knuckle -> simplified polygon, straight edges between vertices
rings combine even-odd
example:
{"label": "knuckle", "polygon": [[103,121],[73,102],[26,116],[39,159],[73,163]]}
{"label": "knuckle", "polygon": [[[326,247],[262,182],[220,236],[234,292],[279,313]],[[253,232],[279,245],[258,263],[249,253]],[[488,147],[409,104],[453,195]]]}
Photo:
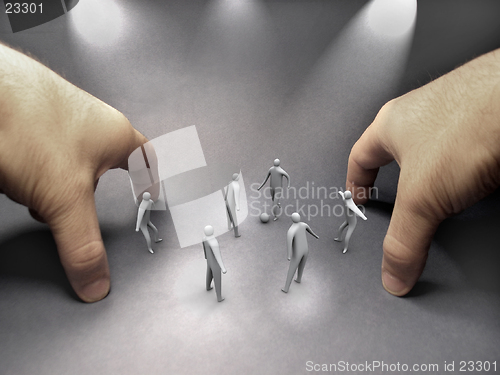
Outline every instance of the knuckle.
{"label": "knuckle", "polygon": [[427,258],[427,252],[420,249],[415,249],[408,246],[393,236],[387,235],[384,240],[383,248],[384,252],[384,259],[391,268],[398,269],[402,272],[413,272],[421,269]]}
{"label": "knuckle", "polygon": [[98,240],[94,240],[65,254],[65,258],[64,265],[72,271],[82,273],[91,272],[99,269],[105,260],[106,257],[102,242]]}

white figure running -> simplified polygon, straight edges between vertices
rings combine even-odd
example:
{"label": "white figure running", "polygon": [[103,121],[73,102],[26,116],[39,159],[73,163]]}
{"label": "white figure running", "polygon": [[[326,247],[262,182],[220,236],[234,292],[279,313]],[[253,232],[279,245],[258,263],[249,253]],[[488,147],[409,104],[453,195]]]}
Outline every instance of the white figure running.
{"label": "white figure running", "polygon": [[155,242],[157,243],[163,240],[158,236],[158,229],[154,226],[150,220],[150,211],[154,203],[149,192],[144,192],[143,194],[142,201],[139,207],[136,226],[136,232],[141,230],[146,240],[149,252],[154,254],[151,244],[151,239],[147,227],[149,226],[153,231],[155,235]]}
{"label": "white figure running", "polygon": [[343,253],[347,253],[349,241],[357,223],[357,216],[360,216],[363,220],[367,220],[366,216],[361,212],[354,202],[352,198],[352,194],[349,190],[344,192],[338,192],[342,197],[344,203],[345,209],[345,214],[346,218],[339,228],[337,237],[333,240],[340,242],[342,241],[342,234],[347,227],[347,230],[344,241],[344,246]]}
{"label": "white figure running", "polygon": [[275,158],[274,162],[274,166],[270,168],[267,175],[265,180],[257,190],[259,191],[266,183],[270,177],[271,198],[273,203],[272,212],[274,216],[273,220],[277,220],[278,217],[275,211],[275,207],[281,208],[279,200],[282,196],[282,181],[283,177],[286,177],[288,182],[288,190],[290,187],[290,177],[284,169],[280,167],[280,160]]}
{"label": "white figure running", "polygon": [[285,286],[282,290],[283,292],[288,293],[289,288],[293,277],[297,270],[297,278],[294,280],[298,283],[300,283],[308,255],[308,244],[306,236],[306,231],[308,232],[317,239],[319,238],[306,223],[300,221],[301,217],[297,212],[292,214],[292,219],[293,223],[287,233],[287,256],[290,263]]}

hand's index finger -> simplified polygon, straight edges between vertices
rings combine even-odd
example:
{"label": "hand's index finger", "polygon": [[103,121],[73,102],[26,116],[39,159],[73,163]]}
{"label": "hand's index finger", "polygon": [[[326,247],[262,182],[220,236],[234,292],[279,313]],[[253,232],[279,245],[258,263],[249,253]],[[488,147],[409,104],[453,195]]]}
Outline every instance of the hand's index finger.
{"label": "hand's index finger", "polygon": [[352,148],[349,158],[346,182],[346,189],[352,192],[354,202],[357,204],[364,204],[369,198],[370,188],[373,186],[378,173],[379,167],[383,166],[394,160],[393,155],[389,153],[383,145],[376,127],[373,123],[366,130]]}

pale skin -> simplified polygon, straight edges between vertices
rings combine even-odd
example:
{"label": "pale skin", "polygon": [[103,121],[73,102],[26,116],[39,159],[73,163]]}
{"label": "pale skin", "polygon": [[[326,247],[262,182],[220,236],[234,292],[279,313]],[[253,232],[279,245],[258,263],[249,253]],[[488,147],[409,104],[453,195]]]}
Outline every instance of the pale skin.
{"label": "pale skin", "polygon": [[399,164],[401,170],[393,215],[383,244],[382,283],[389,293],[399,296],[405,295],[413,288],[424,268],[432,238],[440,222],[446,218],[460,212],[494,191],[500,184],[500,50],[496,50],[474,60],[422,87],[387,103],[353,147],[349,158],[346,187],[353,192],[355,204],[365,204],[368,198],[361,198],[374,183],[379,168],[394,160]]}
{"label": "pale skin", "polygon": [[147,141],[121,113],[65,80],[43,65],[21,53],[0,44],[0,192],[17,202],[28,207],[33,217],[48,224],[54,236],[61,261],[71,285],[79,297],[86,302],[98,301],[108,294],[110,287],[110,276],[107,258],[100,231],[95,208],[94,193],[98,180],[108,169],[120,167],[126,169],[128,157],[133,150]]}

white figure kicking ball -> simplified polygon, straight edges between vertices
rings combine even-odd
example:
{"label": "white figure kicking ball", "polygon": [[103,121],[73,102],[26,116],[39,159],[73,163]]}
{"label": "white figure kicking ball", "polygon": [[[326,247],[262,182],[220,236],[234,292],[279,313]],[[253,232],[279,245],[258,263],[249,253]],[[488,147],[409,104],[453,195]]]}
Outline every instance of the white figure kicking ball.
{"label": "white figure kicking ball", "polygon": [[271,197],[273,203],[272,212],[274,216],[274,220],[278,219],[275,209],[281,207],[279,200],[282,196],[282,181],[283,177],[286,177],[288,182],[288,190],[290,187],[290,177],[284,169],[280,167],[280,159],[274,159],[274,166],[270,168],[266,177],[264,181],[257,190],[259,191],[266,183],[269,178],[270,180]]}

